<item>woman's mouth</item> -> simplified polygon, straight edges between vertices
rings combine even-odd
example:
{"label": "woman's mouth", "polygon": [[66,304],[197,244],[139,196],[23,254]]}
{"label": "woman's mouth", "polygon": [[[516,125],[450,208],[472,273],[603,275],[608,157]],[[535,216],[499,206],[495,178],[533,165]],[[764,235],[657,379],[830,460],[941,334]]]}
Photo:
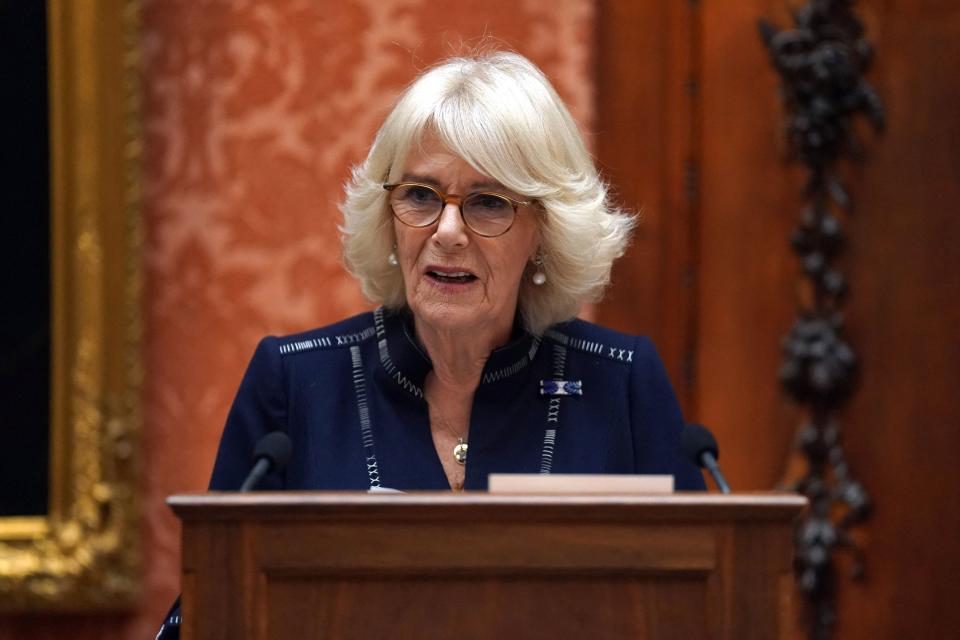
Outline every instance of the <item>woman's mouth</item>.
{"label": "woman's mouth", "polygon": [[453,270],[452,271],[431,269],[426,272],[427,276],[434,281],[443,284],[466,284],[476,280],[477,278],[475,275],[467,271]]}

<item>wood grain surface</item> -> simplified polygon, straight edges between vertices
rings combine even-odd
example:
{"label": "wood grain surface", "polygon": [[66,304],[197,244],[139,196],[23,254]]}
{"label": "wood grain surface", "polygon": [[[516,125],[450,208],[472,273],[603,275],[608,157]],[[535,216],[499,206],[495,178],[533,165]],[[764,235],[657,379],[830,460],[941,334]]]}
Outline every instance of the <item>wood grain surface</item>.
{"label": "wood grain surface", "polygon": [[690,496],[515,496],[428,494],[381,496],[361,494],[279,493],[243,495],[215,494],[171,497],[170,504],[184,523],[183,555],[185,638],[281,638],[444,637],[481,638],[515,637],[766,638],[782,636],[793,624],[790,595],[791,524],[806,502],[796,495]]}

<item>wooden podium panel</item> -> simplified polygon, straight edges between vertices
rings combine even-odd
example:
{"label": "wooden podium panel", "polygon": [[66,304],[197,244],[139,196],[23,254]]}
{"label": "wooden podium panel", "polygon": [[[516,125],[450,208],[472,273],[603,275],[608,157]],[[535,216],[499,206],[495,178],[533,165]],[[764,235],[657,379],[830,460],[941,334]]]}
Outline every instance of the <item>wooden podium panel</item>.
{"label": "wooden podium panel", "polygon": [[183,637],[189,639],[238,638],[464,638],[471,639],[595,637],[599,638],[716,639],[787,638],[793,630],[791,556],[792,522],[806,503],[802,497],[787,494],[627,496],[506,496],[486,494],[348,494],[285,493],[181,495],[167,501],[183,522]]}

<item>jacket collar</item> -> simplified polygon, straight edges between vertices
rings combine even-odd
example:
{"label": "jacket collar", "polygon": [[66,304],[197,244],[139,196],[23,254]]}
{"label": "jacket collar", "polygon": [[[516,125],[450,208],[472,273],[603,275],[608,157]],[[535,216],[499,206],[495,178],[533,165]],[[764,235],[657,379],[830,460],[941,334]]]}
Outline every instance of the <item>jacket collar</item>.
{"label": "jacket collar", "polygon": [[[422,399],[424,380],[433,367],[425,349],[415,337],[412,313],[407,308],[397,311],[381,308],[374,310],[374,315],[381,370],[409,393]],[[511,338],[507,344],[492,351],[481,375],[481,386],[506,382],[526,369],[533,362],[541,340],[524,329],[518,314]]]}

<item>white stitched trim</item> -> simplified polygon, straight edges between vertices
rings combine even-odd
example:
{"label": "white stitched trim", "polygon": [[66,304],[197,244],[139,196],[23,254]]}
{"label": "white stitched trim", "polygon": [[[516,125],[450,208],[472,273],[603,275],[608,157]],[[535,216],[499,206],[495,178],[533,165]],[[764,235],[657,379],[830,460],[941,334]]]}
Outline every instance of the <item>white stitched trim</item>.
{"label": "white stitched trim", "polygon": [[[541,459],[540,474],[551,474],[556,434],[556,427],[545,430]],[[556,379],[563,379],[564,377],[567,348],[557,343],[553,346],[554,362],[554,368],[553,372]],[[559,425],[559,418],[561,402],[561,397],[553,397],[548,401],[547,416],[547,425]]]}
{"label": "white stitched trim", "polygon": [[604,356],[613,360],[631,363],[634,354],[633,350],[614,347],[601,343],[568,336],[555,330],[548,330],[545,335],[562,344],[587,353]]}
{"label": "white stitched trim", "polygon": [[541,474],[549,474],[551,470],[556,431],[553,429],[549,429],[545,432],[540,471]]}
{"label": "white stitched trim", "polygon": [[378,466],[375,451],[368,404],[361,352],[359,346],[351,346],[350,350],[352,363],[352,374],[358,410],[361,431],[362,443],[366,453],[366,463],[369,480],[371,487],[380,487],[380,480]]}
{"label": "white stitched trim", "polygon": [[371,326],[359,332],[330,336],[325,336],[292,342],[279,345],[279,351],[281,355],[293,353],[297,353],[310,350],[335,346],[343,346],[360,343],[374,336],[375,332],[375,328]]}
{"label": "white stitched trim", "polygon": [[516,374],[532,362],[539,348],[540,339],[535,337],[528,352],[517,361],[510,365],[494,371],[489,372],[483,375],[481,382],[485,384],[498,381]]}

